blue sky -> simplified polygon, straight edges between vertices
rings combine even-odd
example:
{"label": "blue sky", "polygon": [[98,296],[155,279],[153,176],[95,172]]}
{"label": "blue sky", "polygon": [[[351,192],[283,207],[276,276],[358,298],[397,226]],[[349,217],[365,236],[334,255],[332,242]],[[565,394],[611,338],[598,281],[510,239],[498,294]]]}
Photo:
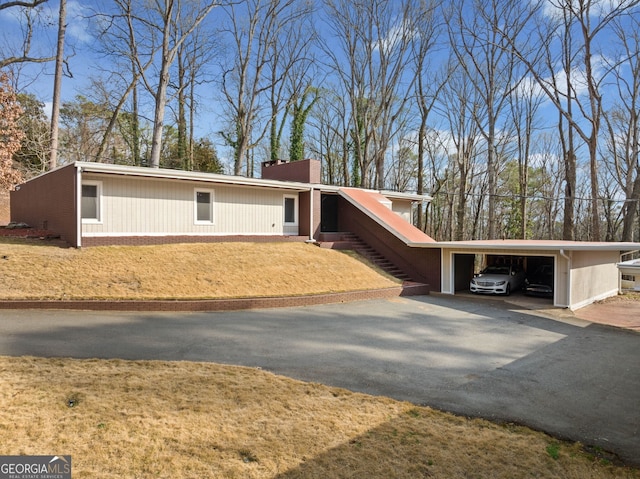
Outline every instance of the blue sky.
{"label": "blue sky", "polygon": [[[97,40],[94,36],[90,18],[94,9],[104,8],[109,2],[105,0],[67,0],[67,39],[66,52],[69,68],[73,77],[65,77],[63,81],[63,101],[72,100],[76,95],[85,93],[91,76],[99,74],[98,65],[109,60],[99,57],[94,50]],[[51,101],[53,80],[53,63],[45,65],[22,65],[18,70],[19,85],[35,95],[49,106]],[[39,18],[38,27],[32,47],[32,55],[53,55],[56,40],[57,28],[56,24],[59,5],[57,1],[51,0],[43,5]],[[218,121],[218,113],[220,109],[215,97],[215,85],[211,84],[201,89],[202,105],[197,126],[197,136],[207,136],[216,141],[220,140],[216,133],[222,128]],[[5,53],[19,46],[22,25],[21,20],[15,16],[17,9],[0,10],[0,47]],[[545,107],[549,118],[557,119],[557,114],[547,101]],[[598,59],[606,58],[596,51],[596,65],[603,65]],[[601,4],[605,5],[612,0],[602,0]],[[170,112],[167,112],[167,122],[171,121]],[[548,14],[552,16],[552,10],[547,10]]]}
{"label": "blue sky", "polygon": [[[68,55],[69,67],[73,77],[65,77],[63,84],[63,93],[64,101],[73,98],[77,92],[81,91],[91,71],[94,60],[88,48],[93,43],[94,39],[90,32],[89,12],[88,5],[93,2],[79,2],[75,0],[69,0],[67,4],[67,27],[66,34],[67,44],[64,52]],[[55,55],[55,47],[57,39],[57,21],[59,10],[59,2],[42,4],[35,22],[36,31],[33,38],[30,57],[43,57]],[[42,64],[25,64],[17,65],[19,86],[34,94],[50,106],[53,90],[53,81],[54,63]],[[24,19],[19,15],[21,9],[11,8],[0,11],[0,39],[3,51],[18,55],[21,53],[21,43]]]}

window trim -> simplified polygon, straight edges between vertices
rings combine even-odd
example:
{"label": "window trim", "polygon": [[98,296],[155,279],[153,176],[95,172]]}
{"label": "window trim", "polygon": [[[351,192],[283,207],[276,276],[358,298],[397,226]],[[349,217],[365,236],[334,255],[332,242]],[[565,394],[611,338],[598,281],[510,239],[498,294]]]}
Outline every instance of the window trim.
{"label": "window trim", "polygon": [[[298,216],[298,195],[284,195],[283,200],[283,224],[287,226],[298,226],[299,219]],[[286,222],[286,199],[292,199],[294,203],[293,202],[294,214],[294,222]]]}
{"label": "window trim", "polygon": [[[102,181],[87,180],[81,182],[80,203],[80,214],[83,224],[103,224],[103,196],[102,192],[103,190],[103,186]],[[96,186],[96,203],[97,211],[96,218],[88,218],[82,217],[82,203],[84,198],[82,194],[82,186]]]}
{"label": "window trim", "polygon": [[[215,225],[215,213],[214,209],[215,199],[215,193],[213,189],[201,188],[194,188],[194,203],[193,201],[194,209],[194,224],[199,225]],[[198,193],[208,193],[210,196],[209,200],[210,216],[209,220],[198,220]]]}

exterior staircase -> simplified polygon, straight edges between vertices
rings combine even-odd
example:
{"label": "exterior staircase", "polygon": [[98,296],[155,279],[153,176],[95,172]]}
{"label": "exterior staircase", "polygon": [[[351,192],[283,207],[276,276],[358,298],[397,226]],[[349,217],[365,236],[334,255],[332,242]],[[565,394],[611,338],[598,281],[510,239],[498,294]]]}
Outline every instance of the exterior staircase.
{"label": "exterior staircase", "polygon": [[353,250],[388,274],[405,282],[413,282],[412,278],[405,273],[394,264],[366,243],[355,234],[348,232],[343,232],[339,233],[323,233],[320,237],[320,247],[341,250]]}

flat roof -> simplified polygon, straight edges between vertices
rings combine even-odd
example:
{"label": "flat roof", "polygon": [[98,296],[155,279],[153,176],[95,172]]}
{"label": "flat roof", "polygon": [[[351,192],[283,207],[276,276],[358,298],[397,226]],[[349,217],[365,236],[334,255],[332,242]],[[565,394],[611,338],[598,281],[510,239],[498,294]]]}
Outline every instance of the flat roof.
{"label": "flat roof", "polygon": [[424,201],[429,202],[433,199],[430,195],[405,192],[401,192],[385,190],[377,190],[362,188],[341,186],[335,185],[316,184],[315,188],[323,192],[337,194],[342,190],[346,188],[357,189],[366,192],[373,193],[377,193],[382,195],[389,199],[397,199],[415,202],[420,202]]}
{"label": "flat roof", "polygon": [[640,259],[631,260],[618,263],[617,266],[620,270],[626,271],[632,274],[640,274]]}
{"label": "flat roof", "polygon": [[[141,167],[91,162],[74,162],[75,166],[85,172],[101,174],[114,174],[131,176],[198,181],[259,187],[263,187],[301,191],[309,191],[313,189],[330,192],[338,192],[342,187],[338,186],[256,178],[251,178],[240,176],[160,168]],[[387,191],[362,190],[379,193],[388,198],[412,201],[431,201],[431,197],[427,195]]]}
{"label": "flat roof", "polygon": [[553,240],[524,240],[505,239],[501,240],[481,240],[459,241],[438,242],[434,244],[430,243],[425,245],[425,247],[433,247],[435,246],[443,248],[468,250],[479,249],[508,250],[555,250],[578,251],[594,250],[609,251],[631,251],[640,249],[640,243],[628,242],[591,242],[575,241]]}
{"label": "flat roof", "polygon": [[139,167],[90,162],[76,162],[75,166],[83,171],[88,173],[109,174],[166,179],[188,180],[192,181],[242,185],[247,186],[264,187],[301,191],[309,191],[313,186],[309,184],[296,182],[252,178],[220,174],[160,168]]}

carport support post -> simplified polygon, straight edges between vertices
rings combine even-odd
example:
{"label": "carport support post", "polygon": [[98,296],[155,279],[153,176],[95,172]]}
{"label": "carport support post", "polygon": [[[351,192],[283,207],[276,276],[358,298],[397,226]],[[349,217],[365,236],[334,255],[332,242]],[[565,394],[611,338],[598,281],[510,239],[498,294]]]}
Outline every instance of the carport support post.
{"label": "carport support post", "polygon": [[314,189],[312,186],[308,194],[310,195],[309,202],[309,238],[307,242],[312,243],[310,242],[315,242],[314,235]]}
{"label": "carport support post", "polygon": [[76,198],[76,248],[81,248],[82,232],[82,167],[76,166],[75,192]]}
{"label": "carport support post", "polygon": [[[567,260],[568,279],[566,285],[567,283],[567,302],[569,309],[572,309],[571,292],[572,274],[572,264],[571,257],[566,254],[564,249],[560,249],[559,252],[562,257]],[[554,300],[555,303],[555,297]],[[556,289],[558,288],[553,288]]]}

